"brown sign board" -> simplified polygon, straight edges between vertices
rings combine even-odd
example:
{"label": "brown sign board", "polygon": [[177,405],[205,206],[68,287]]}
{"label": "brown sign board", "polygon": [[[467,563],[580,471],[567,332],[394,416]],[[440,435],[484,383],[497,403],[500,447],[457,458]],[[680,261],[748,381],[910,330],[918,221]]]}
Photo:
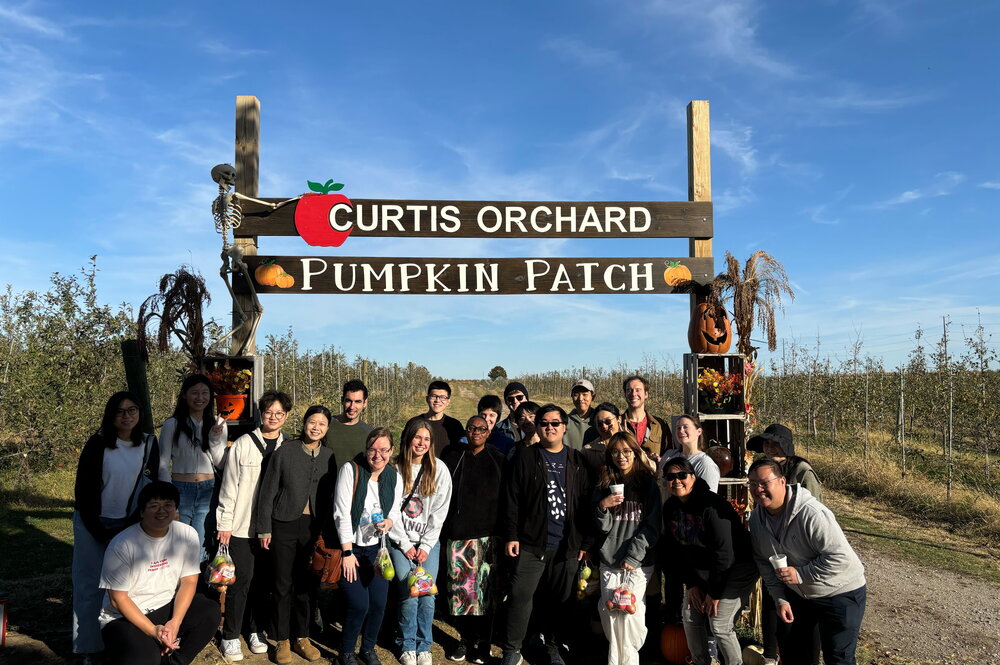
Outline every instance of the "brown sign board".
{"label": "brown sign board", "polygon": [[[690,271],[692,279],[702,283],[711,279],[713,268],[712,258],[428,258],[391,258],[316,256],[245,256],[256,291],[261,294],[284,293],[307,294],[328,293],[377,294],[560,294],[575,293],[608,294],[673,293],[675,288],[666,282],[677,278],[676,266],[668,273],[668,263],[679,263]],[[248,293],[246,282],[238,279],[233,282],[237,293]]]}
{"label": "brown sign board", "polygon": [[325,225],[361,237],[408,237],[585,238],[709,238],[713,236],[713,210],[711,201],[691,202],[577,202],[348,199],[342,196],[330,196],[326,206],[320,205],[323,195],[307,194],[303,198],[282,204],[285,199],[260,199],[268,205],[248,200],[242,201],[243,222],[234,232],[235,237],[300,235],[296,224]]}

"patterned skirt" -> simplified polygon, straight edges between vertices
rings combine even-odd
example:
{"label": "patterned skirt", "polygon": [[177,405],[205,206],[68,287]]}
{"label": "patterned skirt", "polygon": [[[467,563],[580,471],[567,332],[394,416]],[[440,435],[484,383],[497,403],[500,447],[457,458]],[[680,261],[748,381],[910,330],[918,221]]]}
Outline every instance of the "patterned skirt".
{"label": "patterned skirt", "polygon": [[481,616],[493,610],[494,592],[493,594],[495,557],[493,540],[490,536],[471,540],[447,540],[447,598],[449,614],[453,616]]}

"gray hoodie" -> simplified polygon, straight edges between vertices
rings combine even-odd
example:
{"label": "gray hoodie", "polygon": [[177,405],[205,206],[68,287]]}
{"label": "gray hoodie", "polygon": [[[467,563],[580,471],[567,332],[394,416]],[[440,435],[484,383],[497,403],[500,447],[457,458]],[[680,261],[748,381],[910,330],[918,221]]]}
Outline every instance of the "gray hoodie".
{"label": "gray hoodie", "polygon": [[608,488],[597,488],[594,505],[596,525],[604,539],[600,547],[600,563],[609,567],[618,567],[624,562],[636,568],[653,565],[656,545],[661,529],[661,510],[660,493],[655,479],[649,478],[641,490],[630,483],[625,486],[625,502],[606,511],[601,510],[598,502],[611,493]]}
{"label": "gray hoodie", "polygon": [[[780,541],[775,538],[769,525],[766,510],[758,504],[750,517],[750,530],[754,557],[766,586],[777,604],[788,602],[785,597],[790,589],[805,599],[829,597],[858,589],[866,584],[863,565],[848,541],[831,511],[812,496],[808,490],[798,485],[788,485],[785,508],[782,513],[783,527]],[[797,569],[801,584],[785,585],[777,579],[769,559],[774,553],[787,555],[788,565]]]}

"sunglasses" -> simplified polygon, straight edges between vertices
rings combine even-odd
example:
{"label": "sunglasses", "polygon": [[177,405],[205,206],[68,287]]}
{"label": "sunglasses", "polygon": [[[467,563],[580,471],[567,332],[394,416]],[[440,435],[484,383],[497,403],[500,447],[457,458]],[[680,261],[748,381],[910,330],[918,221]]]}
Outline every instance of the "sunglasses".
{"label": "sunglasses", "polygon": [[564,424],[560,419],[555,421],[539,421],[538,424],[540,428],[557,428]]}
{"label": "sunglasses", "polygon": [[665,473],[664,476],[665,480],[669,482],[676,480],[686,480],[690,474],[689,472],[672,472],[670,473]]}

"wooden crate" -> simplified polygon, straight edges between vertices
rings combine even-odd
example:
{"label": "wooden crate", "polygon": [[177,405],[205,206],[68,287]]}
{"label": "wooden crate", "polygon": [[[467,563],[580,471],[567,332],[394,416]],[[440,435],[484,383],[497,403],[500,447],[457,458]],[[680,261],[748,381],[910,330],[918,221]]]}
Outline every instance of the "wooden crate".
{"label": "wooden crate", "polygon": [[746,450],[745,419],[741,417],[724,418],[718,417],[702,421],[703,437],[707,447],[718,445],[726,447],[730,450],[733,458],[733,470],[725,477],[730,478],[745,478],[747,465],[745,460]]}
{"label": "wooden crate", "polygon": [[697,414],[700,420],[704,421],[719,418],[730,418],[734,416],[745,417],[745,403],[742,393],[732,400],[730,408],[721,413],[711,412],[706,411],[699,402],[698,385],[698,378],[703,369],[712,369],[724,374],[737,374],[744,377],[744,358],[738,354],[684,354],[684,407],[686,413]]}
{"label": "wooden crate", "polygon": [[253,376],[250,389],[246,391],[247,399],[246,408],[238,419],[228,421],[228,439],[232,441],[260,426],[260,415],[257,408],[257,402],[263,392],[263,371],[262,362],[259,356],[253,355],[251,356],[208,356],[202,359],[201,366],[202,370],[210,370],[227,362],[236,369],[249,369]]}

